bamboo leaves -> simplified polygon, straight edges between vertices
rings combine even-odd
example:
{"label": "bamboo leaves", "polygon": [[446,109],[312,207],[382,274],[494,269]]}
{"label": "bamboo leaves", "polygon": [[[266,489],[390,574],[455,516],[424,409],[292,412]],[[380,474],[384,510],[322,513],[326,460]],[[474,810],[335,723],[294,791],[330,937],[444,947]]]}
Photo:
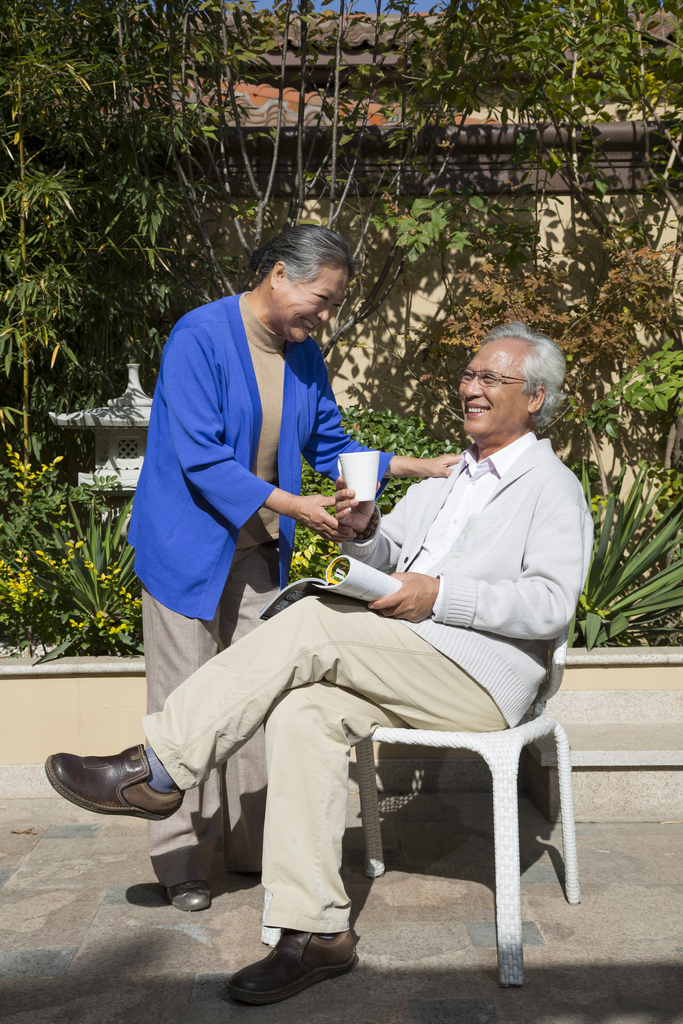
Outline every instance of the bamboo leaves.
{"label": "bamboo leaves", "polygon": [[[20,407],[23,457],[38,456],[49,433],[47,412],[76,404],[100,405],[121,385],[116,377],[128,360],[157,365],[161,339],[180,309],[187,308],[187,292],[177,301],[178,287],[169,271],[157,272],[154,265],[174,263],[180,273],[192,258],[179,257],[171,250],[181,201],[176,187],[159,179],[169,145],[153,108],[143,112],[136,106],[125,56],[115,50],[116,19],[135,14],[131,4],[102,5],[98,0],[84,0],[77,10],[61,0],[47,8],[13,0],[0,11],[0,268],[3,285],[0,301],[0,367],[4,376],[0,414],[6,429]],[[156,26],[145,4],[145,17],[135,20],[137,32],[130,49],[139,55],[160,42]],[[68,442],[78,448],[82,439],[74,437]]]}

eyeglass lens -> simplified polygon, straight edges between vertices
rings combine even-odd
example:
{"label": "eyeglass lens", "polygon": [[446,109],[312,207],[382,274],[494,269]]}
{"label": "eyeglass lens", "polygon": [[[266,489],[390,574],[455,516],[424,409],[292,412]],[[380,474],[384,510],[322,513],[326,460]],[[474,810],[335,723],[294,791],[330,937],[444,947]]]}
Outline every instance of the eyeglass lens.
{"label": "eyeglass lens", "polygon": [[473,371],[467,368],[461,368],[459,371],[460,380],[465,383],[472,383],[477,377],[482,385],[489,386],[497,386],[503,378],[502,376],[491,372]]}

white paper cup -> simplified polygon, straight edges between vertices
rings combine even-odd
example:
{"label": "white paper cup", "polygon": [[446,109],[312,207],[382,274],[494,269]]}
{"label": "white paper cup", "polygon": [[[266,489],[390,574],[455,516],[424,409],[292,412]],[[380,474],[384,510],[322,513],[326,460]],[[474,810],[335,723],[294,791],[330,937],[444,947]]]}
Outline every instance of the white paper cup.
{"label": "white paper cup", "polygon": [[339,456],[339,469],[347,488],[352,489],[356,492],[356,499],[360,501],[374,500],[377,490],[380,451],[375,451],[344,453]]}

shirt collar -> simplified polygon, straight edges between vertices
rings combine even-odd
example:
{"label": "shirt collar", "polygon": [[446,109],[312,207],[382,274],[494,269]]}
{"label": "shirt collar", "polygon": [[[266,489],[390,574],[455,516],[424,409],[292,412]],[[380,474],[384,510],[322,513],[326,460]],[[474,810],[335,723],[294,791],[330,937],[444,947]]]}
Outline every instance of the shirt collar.
{"label": "shirt collar", "polygon": [[477,451],[475,443],[463,452],[463,462],[470,478],[474,478],[477,473],[482,476],[491,471],[500,479],[505,474],[524,451],[537,441],[537,437],[532,430],[481,462],[477,462]]}

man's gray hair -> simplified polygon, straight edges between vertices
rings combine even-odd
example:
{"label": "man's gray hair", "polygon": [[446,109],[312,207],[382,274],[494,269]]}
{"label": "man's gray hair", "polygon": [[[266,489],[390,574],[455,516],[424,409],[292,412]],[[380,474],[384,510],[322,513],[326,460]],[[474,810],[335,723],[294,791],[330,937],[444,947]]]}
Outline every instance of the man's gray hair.
{"label": "man's gray hair", "polygon": [[526,381],[523,392],[528,395],[534,395],[540,386],[545,386],[545,398],[540,410],[533,415],[534,426],[543,427],[552,421],[560,403],[563,399],[562,387],[566,371],[566,359],[559,345],[546,335],[532,330],[519,320],[493,328],[483,340],[482,347],[492,342],[507,338],[514,338],[526,343],[530,350],[523,358],[522,371]]}
{"label": "man's gray hair", "polygon": [[332,230],[316,225],[302,225],[291,228],[287,228],[253,253],[250,259],[250,270],[258,272],[259,284],[272,270],[279,261],[285,264],[287,276],[291,282],[311,281],[317,278],[323,269],[330,267],[346,269],[350,278],[355,272],[355,264],[349,243],[343,236]]}

